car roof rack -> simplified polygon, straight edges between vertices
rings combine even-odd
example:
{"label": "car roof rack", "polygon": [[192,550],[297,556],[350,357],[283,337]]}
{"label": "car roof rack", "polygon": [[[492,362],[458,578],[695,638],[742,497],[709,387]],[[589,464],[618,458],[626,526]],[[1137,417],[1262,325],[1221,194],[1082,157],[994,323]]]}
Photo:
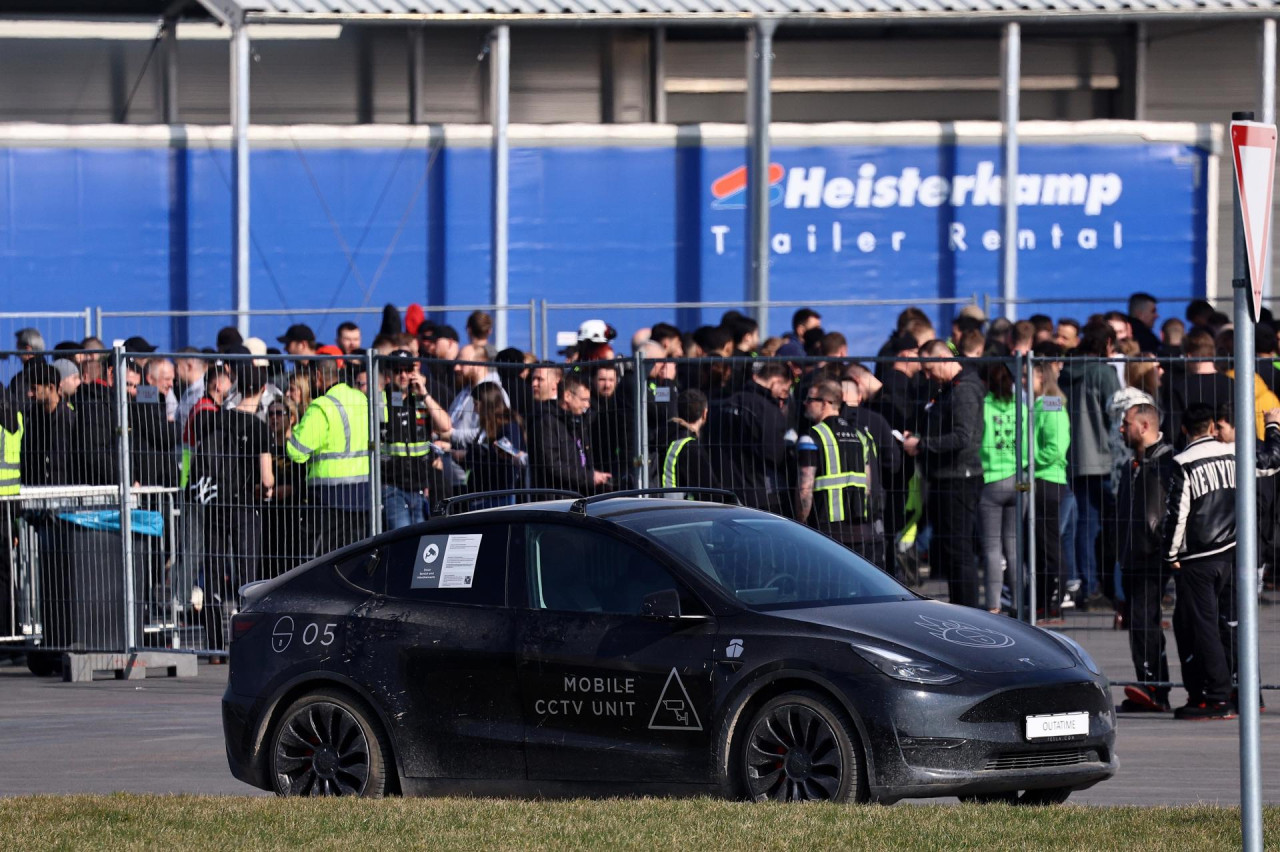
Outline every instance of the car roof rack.
{"label": "car roof rack", "polygon": [[648,497],[666,494],[696,494],[713,495],[732,500],[733,504],[741,506],[741,501],[734,492],[724,489],[700,487],[665,487],[657,488],[632,489],[605,493],[577,499],[570,508],[570,513],[585,514],[586,506],[590,504],[614,499],[632,497]]}
{"label": "car roof rack", "polygon": [[436,507],[436,514],[446,516],[454,514],[454,508],[477,500],[496,497],[547,496],[574,498],[582,499],[583,495],[578,492],[562,489],[508,489],[473,493],[444,499],[439,502]]}

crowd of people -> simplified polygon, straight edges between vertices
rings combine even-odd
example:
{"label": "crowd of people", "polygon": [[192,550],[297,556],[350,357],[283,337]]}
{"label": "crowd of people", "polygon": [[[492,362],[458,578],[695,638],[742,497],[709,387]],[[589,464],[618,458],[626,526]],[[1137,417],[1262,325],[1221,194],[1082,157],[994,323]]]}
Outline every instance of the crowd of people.
{"label": "crowd of people", "polygon": [[[129,338],[118,356],[93,337],[47,347],[33,328],[17,332],[21,368],[0,403],[0,496],[44,485],[114,485],[123,478],[179,496],[182,551],[166,583],[180,602],[202,610],[208,594],[223,602],[240,583],[270,575],[368,535],[373,516],[388,530],[423,521],[440,499],[463,496],[476,507],[510,504],[514,488],[548,489],[586,495],[650,485],[684,492],[727,488],[745,504],[811,524],[908,583],[924,569],[946,580],[950,601],[1001,613],[1031,607],[1042,623],[1059,622],[1065,608],[1113,610],[1128,627],[1138,679],[1154,685],[1130,690],[1125,710],[1169,710],[1162,612],[1176,576],[1175,634],[1190,701],[1181,716],[1218,718],[1232,713],[1231,552],[1235,538],[1234,495],[1232,329],[1228,318],[1201,300],[1159,325],[1157,299],[1138,292],[1123,310],[1078,320],[1037,315],[1012,323],[968,306],[941,330],[920,309],[906,308],[885,340],[851,342],[812,309],[796,310],[786,334],[762,340],[755,320],[731,310],[717,324],[684,331],[664,322],[637,331],[626,353],[604,320],[587,320],[557,364],[491,345],[492,318],[477,310],[462,331],[388,306],[379,335],[365,348],[358,325],[342,323],[332,344],[321,345],[308,325],[292,325],[279,338],[279,350],[225,327],[212,346],[161,358],[144,338]],[[1254,396],[1259,439],[1261,579],[1269,584],[1276,517],[1270,476],[1280,464],[1280,388],[1276,331],[1267,320],[1256,327],[1257,373]],[[1020,554],[1020,529],[1032,533],[1035,546]],[[129,453],[118,452],[127,425]]]}

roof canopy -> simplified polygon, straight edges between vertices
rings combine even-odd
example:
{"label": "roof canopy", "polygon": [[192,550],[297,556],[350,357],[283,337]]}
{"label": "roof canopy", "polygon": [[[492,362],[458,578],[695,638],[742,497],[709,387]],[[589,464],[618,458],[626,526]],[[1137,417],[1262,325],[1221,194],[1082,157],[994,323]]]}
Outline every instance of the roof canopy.
{"label": "roof canopy", "polygon": [[968,23],[1013,21],[1061,23],[1106,20],[1213,18],[1260,18],[1280,15],[1280,0],[200,0],[201,4],[223,20],[241,19],[249,22],[404,23],[486,22],[531,23],[538,22],[659,23],[746,23],[762,18],[773,18],[780,22]]}

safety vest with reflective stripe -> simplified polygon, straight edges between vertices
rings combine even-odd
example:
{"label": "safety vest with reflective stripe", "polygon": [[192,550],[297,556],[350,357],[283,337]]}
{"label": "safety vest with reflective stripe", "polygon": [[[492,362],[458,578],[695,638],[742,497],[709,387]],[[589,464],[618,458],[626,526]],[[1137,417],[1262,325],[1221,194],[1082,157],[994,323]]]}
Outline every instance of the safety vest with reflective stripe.
{"label": "safety vest with reflective stripe", "polygon": [[662,488],[675,488],[680,486],[677,480],[677,465],[681,453],[686,446],[696,439],[692,436],[686,436],[671,443],[666,453],[662,473]]}
{"label": "safety vest with reflective stripe", "polygon": [[[827,497],[827,517],[825,521],[831,523],[843,523],[846,519],[845,488],[859,488],[863,490],[863,517],[856,520],[862,522],[870,519],[870,501],[868,497],[868,478],[866,472],[843,471],[839,442],[827,423],[823,422],[814,426],[814,433],[818,438],[823,458],[823,474],[815,477],[815,492],[825,492]],[[865,439],[859,434],[864,467],[869,463]]]}
{"label": "safety vest with reflective stripe", "polygon": [[[388,456],[413,458],[427,456],[430,452],[431,444],[430,440],[406,441],[385,440],[380,446],[384,455]],[[405,403],[412,403],[413,410],[408,412],[408,424],[400,424],[403,428],[393,428],[386,431],[388,439],[395,437],[412,437],[414,432],[421,432],[423,437],[429,438],[429,429],[414,429],[416,413],[420,401],[406,394],[402,396]],[[381,411],[381,422],[391,423],[389,415],[391,392],[387,391],[384,395]]]}
{"label": "safety vest with reflective stripe", "polygon": [[0,427],[0,496],[17,495],[20,490],[20,463],[21,445],[24,433],[24,416],[20,411],[17,415],[18,426],[16,432],[9,432]]}
{"label": "safety vest with reflective stripe", "polygon": [[362,392],[343,383],[337,383],[323,396],[312,402],[293,431],[286,449],[289,458],[296,463],[309,463],[307,478],[309,485],[320,486],[368,482],[370,474],[368,398]]}

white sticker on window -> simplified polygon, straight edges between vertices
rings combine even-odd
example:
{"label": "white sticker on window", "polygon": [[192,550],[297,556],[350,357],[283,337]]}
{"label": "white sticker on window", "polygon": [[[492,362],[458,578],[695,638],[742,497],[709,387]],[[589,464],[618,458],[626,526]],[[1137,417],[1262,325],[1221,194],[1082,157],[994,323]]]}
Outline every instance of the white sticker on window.
{"label": "white sticker on window", "polygon": [[411,589],[450,588],[470,588],[473,584],[475,569],[483,534],[423,535],[419,540],[414,572],[410,585]]}

